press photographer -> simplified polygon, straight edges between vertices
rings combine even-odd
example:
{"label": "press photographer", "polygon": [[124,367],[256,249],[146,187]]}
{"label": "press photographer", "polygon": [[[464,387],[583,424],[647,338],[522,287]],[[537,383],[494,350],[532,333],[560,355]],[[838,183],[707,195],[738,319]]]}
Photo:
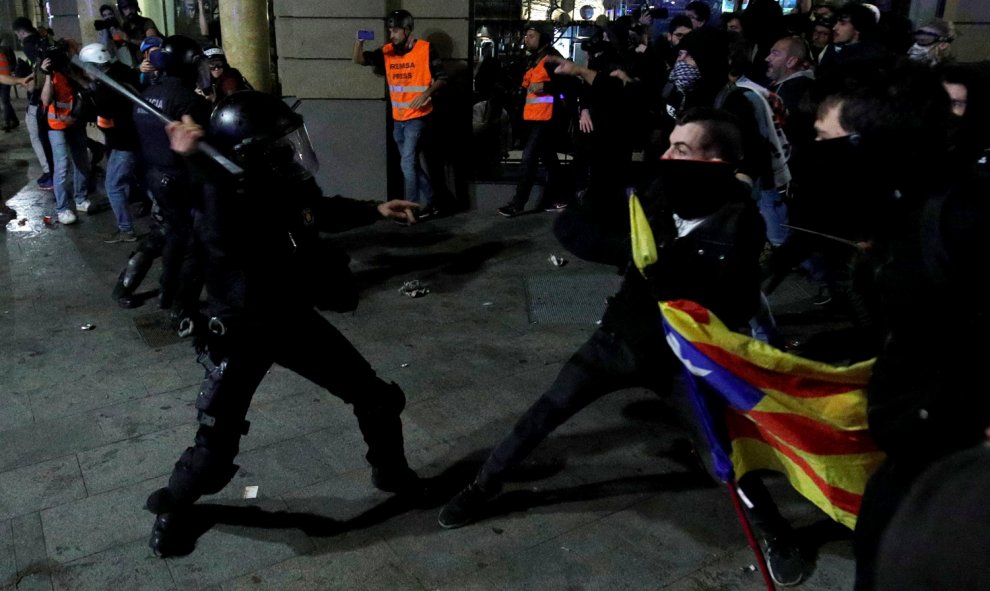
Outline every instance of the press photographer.
{"label": "press photographer", "polygon": [[[83,91],[83,87],[70,61],[70,53],[75,54],[74,44],[62,39],[50,45],[40,47],[38,53],[44,78],[41,94],[42,105],[46,111],[49,128],[48,135],[52,149],[55,202],[59,222],[67,225],[77,222],[76,212],[89,213],[91,204],[88,198],[90,167],[85,127],[86,120],[93,116],[93,110]],[[72,194],[74,203],[70,203],[69,172],[72,176]]]}

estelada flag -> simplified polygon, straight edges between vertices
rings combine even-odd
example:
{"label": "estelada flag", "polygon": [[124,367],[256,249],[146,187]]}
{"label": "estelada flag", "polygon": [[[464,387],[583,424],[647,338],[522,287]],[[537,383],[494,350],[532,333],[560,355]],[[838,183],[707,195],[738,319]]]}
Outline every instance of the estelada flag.
{"label": "estelada flag", "polygon": [[874,360],[841,367],[808,360],[779,350],[763,342],[729,330],[708,310],[690,301],[660,302],[667,342],[688,371],[695,407],[703,430],[708,434],[717,476],[727,482],[755,469],[770,469],[784,473],[794,488],[835,520],[853,529],[867,479],[884,457],[868,434],[865,390]]}

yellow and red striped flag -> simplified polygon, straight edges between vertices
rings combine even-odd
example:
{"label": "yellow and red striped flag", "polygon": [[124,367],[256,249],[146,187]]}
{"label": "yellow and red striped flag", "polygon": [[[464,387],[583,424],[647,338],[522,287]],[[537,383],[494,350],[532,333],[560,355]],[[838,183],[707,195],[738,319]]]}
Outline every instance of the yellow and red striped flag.
{"label": "yellow and red striped flag", "polygon": [[[718,476],[727,482],[755,469],[771,469],[784,473],[794,488],[838,522],[853,529],[866,482],[883,457],[867,431],[865,390],[874,360],[843,367],[833,366],[788,354],[758,340],[728,330],[712,313],[691,301],[660,302],[667,341],[690,375],[695,404],[703,429],[708,433]],[[724,424],[715,423],[724,412]]]}

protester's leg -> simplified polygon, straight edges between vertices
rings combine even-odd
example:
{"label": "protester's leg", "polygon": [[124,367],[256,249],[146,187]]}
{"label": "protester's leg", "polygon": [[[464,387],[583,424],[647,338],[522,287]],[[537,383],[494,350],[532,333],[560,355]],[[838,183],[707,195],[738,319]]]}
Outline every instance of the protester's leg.
{"label": "protester's leg", "polygon": [[479,471],[477,480],[486,489],[496,489],[500,487],[508,471],[522,462],[545,437],[575,414],[602,396],[630,383],[629,376],[636,370],[631,364],[632,358],[623,354],[623,348],[614,336],[602,331],[597,331],[564,365],[553,383],[518,420],[510,433],[496,445]]}
{"label": "protester's leg", "polygon": [[84,204],[88,199],[90,168],[90,163],[85,129],[80,123],[65,130],[65,138],[69,148],[69,153],[73,168],[73,179],[74,199],[77,206]]}
{"label": "protester's leg", "polygon": [[788,208],[783,195],[776,189],[760,189],[758,203],[760,212],[766,224],[768,240],[772,246],[779,247],[785,242],[790,234],[790,229],[783,225],[789,224]]}
{"label": "protester's leg", "polygon": [[448,502],[439,515],[438,522],[445,528],[461,527],[481,517],[488,501],[498,493],[507,473],[524,459],[549,433],[576,413],[604,395],[622,388],[657,383],[651,376],[656,370],[657,364],[644,364],[644,358],[620,337],[600,329],[568,360],[549,389],[525,412],[508,435],[496,445],[471,483]]}
{"label": "protester's leg", "polygon": [[862,499],[856,525],[853,548],[856,565],[854,591],[872,591],[875,586],[875,570],[878,550],[884,532],[909,491],[915,477],[921,470],[913,467],[909,470],[898,469],[894,462],[888,459],[877,468],[867,483]]}
{"label": "protester's leg", "polygon": [[113,149],[108,157],[105,184],[105,189],[116,219],[118,229],[122,232],[133,232],[133,221],[128,202],[129,192],[133,175],[136,168],[137,158],[135,152]]}

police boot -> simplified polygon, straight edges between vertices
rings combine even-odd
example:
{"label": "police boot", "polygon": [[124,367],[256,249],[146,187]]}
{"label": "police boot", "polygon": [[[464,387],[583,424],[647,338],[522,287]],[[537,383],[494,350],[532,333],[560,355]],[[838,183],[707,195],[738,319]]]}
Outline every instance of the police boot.
{"label": "police boot", "polygon": [[405,395],[395,383],[387,384],[379,381],[377,386],[360,402],[355,403],[354,410],[364,439],[368,446],[366,458],[372,467],[372,484],[381,491],[403,494],[419,494],[423,492],[423,486],[418,476],[408,465],[404,452],[400,414],[405,405]]}
{"label": "police boot", "polygon": [[124,269],[120,274],[112,292],[112,296],[121,307],[128,308],[138,307],[144,300],[132,297],[152,266],[155,258],[160,255],[160,248],[157,248],[157,241],[146,239],[141,242],[136,250],[132,252]]}
{"label": "police boot", "polygon": [[158,514],[154,523],[149,541],[149,546],[155,555],[161,558],[176,556],[183,556],[191,553],[195,546],[196,537],[191,526],[189,510]]}

